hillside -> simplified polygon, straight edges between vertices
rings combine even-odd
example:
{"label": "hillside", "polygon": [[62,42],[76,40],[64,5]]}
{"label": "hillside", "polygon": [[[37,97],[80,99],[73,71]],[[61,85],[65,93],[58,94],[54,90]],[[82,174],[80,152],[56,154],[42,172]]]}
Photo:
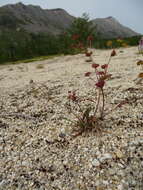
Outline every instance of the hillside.
{"label": "hillside", "polygon": [[[11,30],[9,29],[14,29],[18,31],[23,30],[23,29],[31,33],[48,33],[56,35],[61,33],[69,27],[76,17],[72,16],[64,10],[62,9],[42,9],[41,7],[32,5],[25,5],[21,3],[16,3],[18,4],[13,4],[4,6],[0,8],[0,30],[4,29]],[[117,20],[111,17],[107,17],[109,18],[98,18],[93,20],[93,25],[97,26],[96,27],[96,31],[94,31],[104,38],[112,38],[137,36],[139,34],[128,28],[119,23]]]}

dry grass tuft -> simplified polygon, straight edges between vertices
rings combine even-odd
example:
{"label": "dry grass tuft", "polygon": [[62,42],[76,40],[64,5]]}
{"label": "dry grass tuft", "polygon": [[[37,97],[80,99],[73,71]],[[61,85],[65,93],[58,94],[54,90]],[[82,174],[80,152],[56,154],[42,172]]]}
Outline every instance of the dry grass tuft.
{"label": "dry grass tuft", "polygon": [[44,67],[44,65],[42,64],[38,64],[37,66],[36,64],[36,69],[43,69]]}

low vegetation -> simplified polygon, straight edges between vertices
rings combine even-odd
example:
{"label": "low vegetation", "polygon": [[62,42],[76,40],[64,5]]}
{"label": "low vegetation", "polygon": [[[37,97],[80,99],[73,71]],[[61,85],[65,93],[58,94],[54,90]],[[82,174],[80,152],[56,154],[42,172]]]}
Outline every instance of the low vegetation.
{"label": "low vegetation", "polygon": [[[2,29],[0,36],[0,63],[11,62],[15,62],[19,60],[30,59],[41,56],[45,56],[61,54],[75,54],[80,52],[84,52],[84,48],[91,46],[90,42],[92,41],[92,48],[98,48],[102,49],[111,48],[124,47],[137,45],[140,37],[135,37],[123,39],[104,39],[100,37],[100,34],[95,34],[95,27],[91,27],[91,23],[87,14],[84,14],[81,18],[77,18],[69,29],[61,34],[57,36],[42,33],[36,34],[26,32],[25,30],[20,28],[16,25],[14,28],[10,27],[12,29]],[[10,18],[5,15],[4,20],[6,21],[0,20],[1,25],[4,21],[7,27],[10,23]]]}

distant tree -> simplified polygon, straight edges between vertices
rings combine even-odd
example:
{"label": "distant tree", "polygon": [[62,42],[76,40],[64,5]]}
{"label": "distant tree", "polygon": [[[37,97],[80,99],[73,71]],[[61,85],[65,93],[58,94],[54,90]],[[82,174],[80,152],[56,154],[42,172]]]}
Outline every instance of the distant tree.
{"label": "distant tree", "polygon": [[75,42],[79,42],[85,44],[83,45],[87,45],[87,40],[89,36],[93,36],[94,38],[95,34],[95,28],[92,24],[92,23],[89,18],[89,15],[87,13],[83,13],[82,17],[79,17],[75,19],[68,31],[68,32],[70,35],[73,41],[74,40]]}

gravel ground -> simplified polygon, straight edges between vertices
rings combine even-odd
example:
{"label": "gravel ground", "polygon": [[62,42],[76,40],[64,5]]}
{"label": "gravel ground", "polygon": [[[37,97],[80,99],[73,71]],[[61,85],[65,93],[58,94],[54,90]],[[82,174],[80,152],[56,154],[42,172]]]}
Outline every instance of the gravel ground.
{"label": "gravel ground", "polygon": [[[105,94],[107,97],[107,108],[109,109],[115,106],[121,101],[125,99],[129,101],[129,103],[108,115],[105,120],[100,123],[100,131],[93,130],[85,132],[80,136],[75,138],[71,137],[72,125],[66,118],[72,119],[72,115],[66,110],[67,96],[67,92],[74,89],[78,91],[79,95],[84,96],[87,94],[94,97],[93,91],[87,78],[84,77],[84,73],[92,70],[90,63],[86,63],[84,55],[68,56],[64,56],[50,60],[32,63],[15,65],[0,66],[0,165],[0,190],[99,190],[143,190],[143,89],[143,84],[136,85],[136,79],[139,69],[136,65],[137,60],[141,59],[141,55],[137,55],[137,47],[121,49],[117,50],[117,55],[111,62],[110,71],[112,78],[108,82],[105,88]],[[94,50],[93,57],[98,64],[106,64],[110,50]],[[39,63],[42,67],[38,68]]]}

